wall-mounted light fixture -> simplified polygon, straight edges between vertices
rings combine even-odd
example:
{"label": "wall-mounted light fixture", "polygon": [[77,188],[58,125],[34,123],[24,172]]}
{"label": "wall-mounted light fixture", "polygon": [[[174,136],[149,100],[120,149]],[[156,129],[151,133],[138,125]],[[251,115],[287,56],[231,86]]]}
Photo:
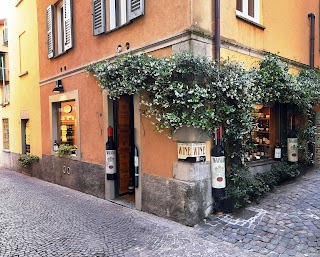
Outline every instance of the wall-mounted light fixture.
{"label": "wall-mounted light fixture", "polygon": [[127,41],[125,47],[126,45],[126,50],[129,50],[130,48],[130,43],[128,42]]}
{"label": "wall-mounted light fixture", "polygon": [[117,53],[120,53],[122,50],[122,46],[120,45],[119,44],[116,50]]}
{"label": "wall-mounted light fixture", "polygon": [[62,80],[57,80],[56,83],[56,85],[52,92],[59,93],[65,92],[64,91],[64,89],[62,84]]}

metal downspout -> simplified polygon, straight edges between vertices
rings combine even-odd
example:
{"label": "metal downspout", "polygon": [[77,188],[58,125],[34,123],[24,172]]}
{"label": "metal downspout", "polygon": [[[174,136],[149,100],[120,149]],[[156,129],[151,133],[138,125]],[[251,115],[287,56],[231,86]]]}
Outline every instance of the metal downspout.
{"label": "metal downspout", "polygon": [[310,69],[314,69],[314,54],[315,36],[315,14],[313,13],[309,13],[308,16],[309,19],[310,17]]}
{"label": "metal downspout", "polygon": [[214,30],[215,36],[214,34],[214,39],[215,61],[220,62],[220,51],[221,43],[220,26],[220,0],[215,0],[215,5],[214,22]]}

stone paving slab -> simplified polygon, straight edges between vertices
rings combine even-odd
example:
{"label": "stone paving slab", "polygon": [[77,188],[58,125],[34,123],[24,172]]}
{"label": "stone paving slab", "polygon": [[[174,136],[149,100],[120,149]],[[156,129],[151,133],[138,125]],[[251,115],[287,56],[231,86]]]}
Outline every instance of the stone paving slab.
{"label": "stone paving slab", "polygon": [[205,235],[209,240],[211,235],[219,239],[223,242],[229,242],[240,248],[252,251],[267,256],[277,257],[298,256],[307,256],[311,257],[320,256],[320,171],[313,170],[298,179],[277,188],[258,204],[252,204],[238,213],[234,214],[227,214],[219,216],[209,216],[205,223],[199,225],[198,230],[200,235]]}
{"label": "stone paving slab", "polygon": [[[258,256],[263,256],[252,247],[248,249],[244,248],[242,237],[234,244],[220,235],[214,236],[215,226],[208,226],[211,221],[214,225],[215,219],[196,228],[192,228],[145,213],[131,209],[76,191],[20,174],[16,172],[0,169],[0,257],[19,257],[55,257],[59,256],[82,257],[89,257],[124,256],[131,257],[150,256],[154,257],[167,256],[213,256],[218,257],[235,256],[239,257]],[[312,227],[311,232],[306,234],[306,239],[310,240],[307,250],[316,249],[314,238],[317,238],[315,224],[306,223],[301,226]],[[229,224],[219,219],[219,224]],[[238,229],[231,232],[238,235]]]}

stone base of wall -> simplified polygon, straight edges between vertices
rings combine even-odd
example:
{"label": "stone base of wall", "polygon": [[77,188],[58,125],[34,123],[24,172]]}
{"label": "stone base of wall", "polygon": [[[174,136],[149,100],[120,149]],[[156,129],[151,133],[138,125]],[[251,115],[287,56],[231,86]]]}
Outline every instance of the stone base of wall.
{"label": "stone base of wall", "polygon": [[101,198],[105,198],[105,176],[104,167],[101,165],[89,163],[73,160],[69,158],[61,158],[49,155],[43,155],[39,162],[33,163],[30,167],[24,168],[17,160],[20,154],[3,152],[2,157],[2,166],[5,168],[11,169],[46,181],[57,184]]}
{"label": "stone base of wall", "polygon": [[193,163],[175,162],[174,169],[175,179],[167,179],[162,177],[146,174],[142,174],[142,210],[156,215],[176,221],[185,225],[192,226],[196,225],[212,212],[213,201],[212,196],[211,180],[209,163]]}

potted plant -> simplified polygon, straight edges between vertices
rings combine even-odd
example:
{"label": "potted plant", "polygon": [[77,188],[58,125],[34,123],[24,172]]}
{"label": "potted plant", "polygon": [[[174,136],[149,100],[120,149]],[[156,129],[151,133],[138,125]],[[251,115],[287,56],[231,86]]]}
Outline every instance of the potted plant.
{"label": "potted plant", "polygon": [[57,156],[60,157],[68,157],[74,153],[76,149],[72,146],[67,144],[61,144],[61,146],[60,144],[56,153]]}
{"label": "potted plant", "polygon": [[18,160],[17,160],[23,167],[27,167],[32,163],[38,161],[39,161],[39,157],[35,155],[25,154],[21,154],[18,158]]}

